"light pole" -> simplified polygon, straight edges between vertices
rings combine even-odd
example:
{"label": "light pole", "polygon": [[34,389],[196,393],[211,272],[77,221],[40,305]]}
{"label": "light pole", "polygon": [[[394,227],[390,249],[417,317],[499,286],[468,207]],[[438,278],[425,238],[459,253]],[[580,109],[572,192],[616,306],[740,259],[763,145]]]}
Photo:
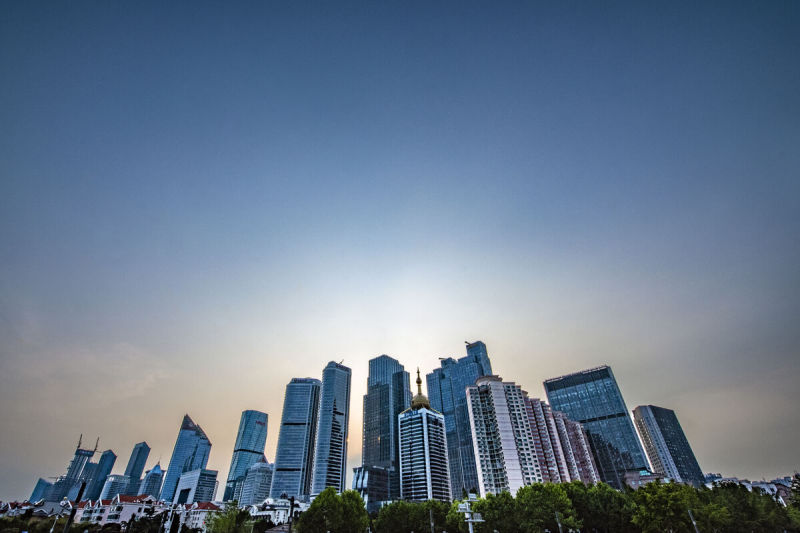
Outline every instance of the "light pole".
{"label": "light pole", "polygon": [[458,505],[458,513],[465,513],[465,521],[468,525],[469,533],[474,533],[474,523],[484,522],[480,514],[473,511],[470,506],[471,503],[476,503],[478,500],[477,495],[470,493],[467,500],[464,501]]}

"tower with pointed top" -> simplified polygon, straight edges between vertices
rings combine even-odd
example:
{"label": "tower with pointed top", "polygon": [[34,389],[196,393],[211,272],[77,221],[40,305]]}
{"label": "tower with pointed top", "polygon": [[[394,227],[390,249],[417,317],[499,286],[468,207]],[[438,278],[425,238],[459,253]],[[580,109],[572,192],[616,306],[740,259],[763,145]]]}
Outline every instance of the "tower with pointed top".
{"label": "tower with pointed top", "polygon": [[400,459],[400,484],[401,498],[410,501],[425,501],[433,499],[447,502],[451,500],[450,479],[444,416],[431,408],[428,398],[422,393],[419,369],[417,369],[417,394],[413,397],[410,408],[398,415]]}
{"label": "tower with pointed top", "polygon": [[211,447],[211,443],[201,427],[197,424],[186,414],[183,419],[172,455],[167,469],[161,494],[161,499],[172,502],[180,478],[183,473],[206,468]]}

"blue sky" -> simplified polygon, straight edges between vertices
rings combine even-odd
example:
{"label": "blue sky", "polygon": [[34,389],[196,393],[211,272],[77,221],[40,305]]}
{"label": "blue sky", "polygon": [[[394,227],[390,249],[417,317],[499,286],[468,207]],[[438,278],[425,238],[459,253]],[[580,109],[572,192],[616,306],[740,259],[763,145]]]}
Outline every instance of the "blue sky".
{"label": "blue sky", "polygon": [[0,500],[27,496],[37,477],[62,474],[78,434],[96,435],[118,454],[121,471],[134,443],[146,439],[166,463],[184,411],[192,415],[212,439],[211,466],[226,474],[240,410],[252,408],[269,412],[268,459],[273,460],[284,387],[293,376],[319,376],[327,361],[344,359],[354,370],[349,467],[359,461],[361,408],[368,359],[384,352],[427,373],[442,355],[461,355],[463,340],[486,340],[496,372],[539,396],[543,379],[598,364],[611,363],[630,408],[647,402],[676,410],[703,469],[758,478],[797,470],[798,413],[800,285],[800,7],[795,2],[645,3],[268,3],[6,4],[0,17],[0,306],[0,423],[11,430],[0,433]]}

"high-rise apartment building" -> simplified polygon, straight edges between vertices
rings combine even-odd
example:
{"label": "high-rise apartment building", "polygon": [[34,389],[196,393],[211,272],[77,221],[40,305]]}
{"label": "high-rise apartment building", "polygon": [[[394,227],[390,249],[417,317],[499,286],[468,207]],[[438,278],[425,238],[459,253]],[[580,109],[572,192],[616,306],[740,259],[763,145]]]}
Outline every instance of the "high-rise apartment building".
{"label": "high-rise apartment building", "polygon": [[474,384],[479,377],[493,374],[486,346],[482,341],[467,343],[467,356],[459,359],[448,358],[441,361],[441,366],[426,376],[431,405],[434,410],[442,413],[445,418],[452,492],[457,498],[464,492],[477,492],[478,480],[466,398],[466,388]]}
{"label": "high-rise apartment building", "polygon": [[520,488],[543,480],[537,455],[536,444],[538,437],[535,433],[536,428],[532,427],[526,393],[514,382],[504,382],[497,376],[485,376],[478,379],[475,384],[466,389],[468,412],[474,447],[474,456],[477,467],[478,489],[483,497],[488,493],[497,494],[506,490],[514,496]]}
{"label": "high-rise apartment building", "polygon": [[543,383],[552,409],[564,412],[570,419],[582,424],[586,431],[601,480],[619,489],[623,488],[625,472],[647,470],[648,466],[643,451],[619,388],[610,367],[603,366],[547,380]]}
{"label": "high-rise apartment building", "polygon": [[359,491],[370,512],[377,511],[382,502],[398,499],[400,494],[399,465],[398,415],[410,407],[412,397],[409,374],[397,360],[386,355],[381,355],[370,360],[366,394],[363,399],[362,467],[354,468],[353,488]]}
{"label": "high-rise apartment building", "polygon": [[315,442],[321,384],[320,380],[311,378],[293,378],[286,387],[270,496],[276,499],[285,496],[303,497],[310,495],[314,458]]}
{"label": "high-rise apartment building", "polygon": [[673,410],[651,405],[637,406],[633,412],[635,422],[653,471],[663,475],[677,482],[690,484],[700,487],[704,482],[704,477],[691,447]]}
{"label": "high-rise apartment building", "polygon": [[346,477],[347,443],[349,420],[351,369],[341,364],[332,361],[323,369],[318,416],[311,495],[317,495],[328,487],[334,487],[339,494],[345,490]]}
{"label": "high-rise apartment building", "polygon": [[534,430],[537,456],[544,482],[558,483],[579,480],[589,484],[599,482],[599,476],[593,461],[587,437],[580,424],[569,419],[564,413],[553,411],[548,404],[538,399],[526,398],[531,426]]}
{"label": "high-rise apartment building", "polygon": [[263,458],[264,450],[267,436],[268,414],[253,410],[244,410],[241,416],[230,467],[223,497],[224,502],[232,500],[236,491],[236,485],[243,482],[248,469]]}
{"label": "high-rise apartment building", "polygon": [[164,472],[161,468],[158,462],[151,470],[147,471],[141,484],[138,491],[140,495],[149,495],[159,500],[164,474]]}
{"label": "high-rise apartment building", "polygon": [[127,493],[129,495],[138,495],[139,488],[143,471],[151,449],[146,442],[140,442],[135,445],[133,449],[125,470],[124,475],[128,476],[130,480]]}
{"label": "high-rise apartment building", "polygon": [[245,476],[240,493],[237,498],[239,506],[252,505],[263,502],[268,496],[270,491],[273,473],[273,465],[269,464],[262,455],[261,460],[249,467]]}
{"label": "high-rise apartment building", "polygon": [[450,477],[448,466],[447,441],[444,416],[432,409],[428,399],[421,391],[422,380],[417,370],[417,382],[418,394],[412,398],[411,407],[398,415],[399,438],[400,498],[409,501],[425,501],[433,499],[447,502],[451,500]]}
{"label": "high-rise apartment building", "polygon": [[186,414],[183,419],[166,473],[161,495],[161,499],[172,502],[180,478],[183,473],[206,468],[211,447],[211,443],[201,427],[197,424]]}

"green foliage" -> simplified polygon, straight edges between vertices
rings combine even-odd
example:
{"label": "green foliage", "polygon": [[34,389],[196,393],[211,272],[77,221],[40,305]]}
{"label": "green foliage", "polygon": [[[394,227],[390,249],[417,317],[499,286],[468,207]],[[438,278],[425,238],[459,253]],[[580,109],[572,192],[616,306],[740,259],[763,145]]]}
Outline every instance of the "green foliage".
{"label": "green foliage", "polygon": [[227,504],[225,508],[220,512],[211,514],[206,526],[207,533],[249,533],[250,529],[250,515],[248,511],[244,509],[239,509],[235,502]]}
{"label": "green foliage", "polygon": [[350,490],[338,495],[333,487],[328,487],[315,498],[308,510],[301,514],[297,527],[298,533],[323,533],[328,531],[339,533],[362,533],[369,526],[369,518],[363,500],[358,492]]}
{"label": "green foliage", "polygon": [[679,532],[694,530],[688,513],[688,509],[699,509],[699,500],[696,490],[690,486],[672,483],[649,483],[633,493],[634,501],[638,504],[633,516],[633,523],[640,527],[643,533],[652,533],[668,531]]}
{"label": "green foliage", "polygon": [[519,489],[516,496],[516,505],[518,520],[518,531],[529,533],[540,533],[547,529],[551,531],[558,531],[558,519],[564,530],[582,528],[582,523],[578,518],[566,491],[562,485],[549,483],[536,483]]}

